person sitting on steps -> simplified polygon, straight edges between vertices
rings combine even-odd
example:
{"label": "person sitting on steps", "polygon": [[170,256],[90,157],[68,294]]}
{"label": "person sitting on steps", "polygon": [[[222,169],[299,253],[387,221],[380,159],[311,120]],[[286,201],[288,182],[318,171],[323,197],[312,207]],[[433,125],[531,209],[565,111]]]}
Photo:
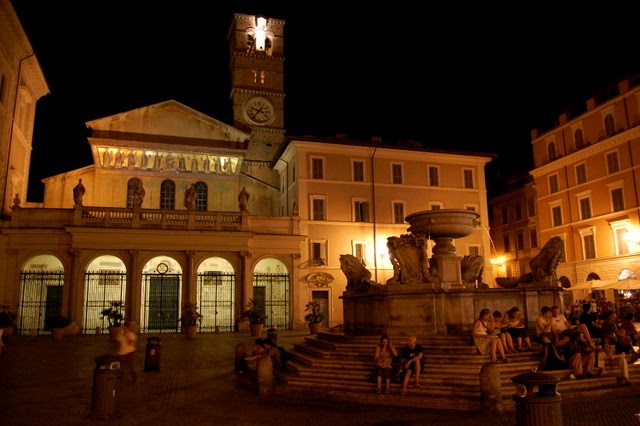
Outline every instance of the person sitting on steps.
{"label": "person sitting on steps", "polygon": [[407,344],[402,350],[401,352],[403,375],[403,384],[401,394],[402,396],[406,396],[408,383],[413,372],[415,375],[415,386],[416,388],[420,387],[420,374],[423,355],[423,348],[419,345],[417,345],[417,337],[412,335],[408,337]]}
{"label": "person sitting on steps", "polygon": [[493,334],[493,317],[491,311],[485,308],[480,311],[479,317],[474,322],[472,326],[472,336],[475,344],[480,354],[491,354],[491,363],[497,363],[497,352],[499,352],[504,363],[508,362],[501,340],[497,336]]}

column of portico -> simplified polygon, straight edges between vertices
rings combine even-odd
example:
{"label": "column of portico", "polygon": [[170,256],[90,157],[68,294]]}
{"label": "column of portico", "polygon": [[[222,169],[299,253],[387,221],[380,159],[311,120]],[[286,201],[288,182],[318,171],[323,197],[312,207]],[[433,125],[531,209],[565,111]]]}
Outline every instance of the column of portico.
{"label": "column of portico", "polygon": [[62,313],[68,312],[70,318],[74,321],[81,327],[83,326],[83,310],[84,278],[84,273],[81,269],[80,259],[81,251],[80,249],[70,249],[69,252],[71,255],[71,270],[68,276],[69,281],[63,290],[63,294]]}
{"label": "column of portico", "polygon": [[197,299],[197,286],[196,279],[197,275],[195,269],[195,251],[186,251],[187,261],[187,266],[186,271],[183,272],[183,276],[185,277],[185,288],[183,292],[184,297],[183,304],[189,302],[196,303]]}
{"label": "column of portico", "polygon": [[130,255],[129,264],[127,268],[127,285],[125,297],[126,298],[125,305],[125,313],[126,319],[135,321],[141,326],[142,284],[142,276],[139,263],[140,254],[138,250],[129,250]]}
{"label": "column of portico", "polygon": [[[249,262],[252,254],[248,251],[240,251],[241,261],[240,281],[238,287],[239,291],[236,298],[241,302],[236,305],[236,322],[238,325],[243,324],[242,314],[249,301],[250,298],[253,297],[251,274]],[[237,328],[239,330],[239,325]]]}

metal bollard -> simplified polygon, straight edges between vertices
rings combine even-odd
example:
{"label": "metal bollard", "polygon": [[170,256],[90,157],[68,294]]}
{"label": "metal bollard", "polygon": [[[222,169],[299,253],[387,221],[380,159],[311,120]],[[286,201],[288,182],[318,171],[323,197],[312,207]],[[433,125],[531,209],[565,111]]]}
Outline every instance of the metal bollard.
{"label": "metal bollard", "polygon": [[274,388],[273,365],[271,358],[268,356],[262,356],[257,359],[257,368],[258,390],[259,395],[266,396],[272,395]]}
{"label": "metal bollard", "polygon": [[160,368],[160,350],[161,346],[159,337],[148,337],[147,340],[148,342],[146,346],[144,372],[152,371],[157,372]]}
{"label": "metal bollard", "polygon": [[117,414],[118,410],[121,378],[120,358],[112,355],[106,355],[95,358],[96,366],[94,370],[94,376],[92,398],[91,414],[93,417],[104,418]]}
{"label": "metal bollard", "polygon": [[[563,421],[561,407],[562,398],[557,391],[557,387],[560,379],[549,374],[534,372],[530,372],[513,377],[512,380],[516,389],[516,394],[512,397],[516,403],[516,426],[563,426]],[[534,392],[537,387],[538,391]]]}

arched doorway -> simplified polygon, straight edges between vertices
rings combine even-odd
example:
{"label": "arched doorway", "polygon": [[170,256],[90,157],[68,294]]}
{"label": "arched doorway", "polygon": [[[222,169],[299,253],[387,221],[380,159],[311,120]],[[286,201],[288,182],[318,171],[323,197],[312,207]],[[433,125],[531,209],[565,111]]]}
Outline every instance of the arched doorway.
{"label": "arched doorway", "polygon": [[107,330],[109,325],[106,318],[102,318],[101,314],[102,310],[110,306],[110,302],[122,302],[126,305],[125,297],[126,293],[126,267],[123,261],[117,257],[112,255],[102,255],[93,260],[87,267],[85,274],[84,315],[82,332],[86,334],[96,334],[98,327],[102,330]]}
{"label": "arched doorway", "polygon": [[18,316],[16,333],[20,335],[37,334],[44,334],[45,322],[55,316],[61,314],[64,279],[64,269],[60,260],[52,255],[45,254],[35,256],[26,261],[20,273],[20,290]]}
{"label": "arched doorway", "polygon": [[235,311],[235,272],[232,265],[225,259],[218,257],[211,257],[203,261],[199,266],[197,270],[197,298],[200,312],[203,316],[201,326],[201,331],[216,332],[231,332],[235,330],[234,309]]}
{"label": "arched doorway", "polygon": [[152,259],[145,264],[142,272],[141,323],[140,331],[144,333],[149,332],[161,333],[175,332],[179,331],[179,314],[182,277],[182,270],[180,264],[174,259],[164,256],[160,256]]}
{"label": "arched doorway", "polygon": [[262,303],[268,316],[266,324],[277,327],[278,329],[287,330],[291,328],[290,321],[290,277],[287,268],[280,260],[272,258],[263,259],[256,264],[253,275],[253,298]]}

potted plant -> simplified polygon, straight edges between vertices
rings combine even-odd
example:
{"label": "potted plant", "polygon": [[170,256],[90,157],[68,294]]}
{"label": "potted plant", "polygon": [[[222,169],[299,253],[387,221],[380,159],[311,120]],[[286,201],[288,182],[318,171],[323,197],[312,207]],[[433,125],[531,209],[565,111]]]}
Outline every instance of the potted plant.
{"label": "potted plant", "polygon": [[71,324],[72,320],[68,317],[61,315],[55,315],[45,320],[45,325],[44,329],[51,332],[51,336],[54,341],[63,341],[65,334],[65,328]]}
{"label": "potted plant", "polygon": [[243,318],[249,319],[251,334],[253,336],[261,336],[263,326],[267,316],[264,311],[264,307],[263,307],[261,302],[252,298],[249,301],[243,314]]}
{"label": "potted plant", "polygon": [[17,315],[10,309],[9,305],[0,305],[0,329],[2,329],[2,340],[6,342],[8,336],[12,334],[16,326]]}
{"label": "potted plant", "polygon": [[107,318],[109,326],[109,331],[110,337],[113,341],[121,329],[124,320],[124,316],[123,312],[124,308],[124,302],[120,301],[113,301],[109,303],[109,307],[106,308],[101,311],[101,319]]}
{"label": "potted plant", "polygon": [[187,338],[195,338],[196,333],[197,329],[197,325],[202,322],[202,315],[198,312],[198,308],[197,304],[193,303],[185,303],[182,307],[181,312],[181,316],[179,319],[186,334]]}
{"label": "potted plant", "polygon": [[305,312],[308,312],[303,319],[308,323],[310,332],[312,334],[317,334],[319,331],[325,316],[321,312],[321,307],[319,301],[309,301],[305,306]]}

